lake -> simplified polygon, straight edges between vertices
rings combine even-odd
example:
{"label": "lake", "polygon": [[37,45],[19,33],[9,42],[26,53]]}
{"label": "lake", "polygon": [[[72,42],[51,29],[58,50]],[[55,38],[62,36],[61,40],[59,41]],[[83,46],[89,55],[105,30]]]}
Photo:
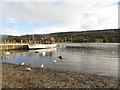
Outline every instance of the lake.
{"label": "lake", "polygon": [[[59,43],[57,48],[49,49],[31,50],[10,50],[10,55],[5,56],[1,56],[0,62],[4,62],[16,64],[20,64],[24,61],[25,65],[35,68],[40,68],[43,63],[44,67],[45,68],[46,68],[58,70],[66,70],[72,72],[80,72],[93,74],[109,76],[118,77],[118,64],[120,56],[119,58],[118,54],[118,44],[116,43],[106,43],[102,44],[98,43]],[[60,56],[60,55],[64,57],[64,59],[59,59],[58,56]],[[52,61],[57,61],[55,62]],[[66,46],[68,47],[65,47]],[[74,47],[71,47],[72,46]]]}

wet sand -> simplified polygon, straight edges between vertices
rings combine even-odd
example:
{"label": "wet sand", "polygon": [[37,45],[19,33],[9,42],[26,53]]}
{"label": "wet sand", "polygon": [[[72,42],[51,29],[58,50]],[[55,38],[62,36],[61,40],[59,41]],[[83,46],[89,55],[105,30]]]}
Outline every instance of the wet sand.
{"label": "wet sand", "polygon": [[14,64],[3,63],[2,66],[2,88],[117,88],[118,86],[118,82],[119,82],[116,78],[104,76],[97,75],[93,74],[77,73],[73,73],[66,71],[59,71],[47,69],[35,68],[31,68],[31,70],[26,70],[27,66],[14,65]]}

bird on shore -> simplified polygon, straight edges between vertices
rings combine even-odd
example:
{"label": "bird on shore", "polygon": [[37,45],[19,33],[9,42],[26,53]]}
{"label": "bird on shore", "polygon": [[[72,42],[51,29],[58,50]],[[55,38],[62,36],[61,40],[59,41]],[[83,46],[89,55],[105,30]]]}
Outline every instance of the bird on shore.
{"label": "bird on shore", "polygon": [[60,59],[64,59],[64,57],[62,56],[57,57]]}
{"label": "bird on shore", "polygon": [[41,68],[44,68],[44,65],[42,63]]}
{"label": "bird on shore", "polygon": [[28,67],[26,68],[24,69],[28,71],[29,71],[33,70],[32,69]]}
{"label": "bird on shore", "polygon": [[29,70],[33,70],[31,68],[27,68]]}
{"label": "bird on shore", "polygon": [[21,64],[20,62],[18,66],[17,64],[14,68],[15,68],[25,65],[25,63],[23,61]]}
{"label": "bird on shore", "polygon": [[21,64],[23,67],[24,63],[24,62],[22,62]]}

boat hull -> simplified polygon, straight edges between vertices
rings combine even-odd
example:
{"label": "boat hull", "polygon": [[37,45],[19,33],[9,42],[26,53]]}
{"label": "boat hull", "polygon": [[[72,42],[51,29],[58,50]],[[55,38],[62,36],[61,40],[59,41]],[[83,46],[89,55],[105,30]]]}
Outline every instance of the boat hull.
{"label": "boat hull", "polygon": [[58,45],[56,44],[29,44],[28,47],[30,49],[45,49],[50,48],[54,48]]}

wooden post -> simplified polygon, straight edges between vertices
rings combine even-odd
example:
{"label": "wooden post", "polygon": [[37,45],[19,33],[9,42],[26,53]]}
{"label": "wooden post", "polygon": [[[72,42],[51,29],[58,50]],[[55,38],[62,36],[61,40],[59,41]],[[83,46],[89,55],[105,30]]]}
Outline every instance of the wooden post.
{"label": "wooden post", "polygon": [[23,43],[22,39],[21,42],[22,43]]}
{"label": "wooden post", "polygon": [[6,43],[6,38],[4,42]]}

